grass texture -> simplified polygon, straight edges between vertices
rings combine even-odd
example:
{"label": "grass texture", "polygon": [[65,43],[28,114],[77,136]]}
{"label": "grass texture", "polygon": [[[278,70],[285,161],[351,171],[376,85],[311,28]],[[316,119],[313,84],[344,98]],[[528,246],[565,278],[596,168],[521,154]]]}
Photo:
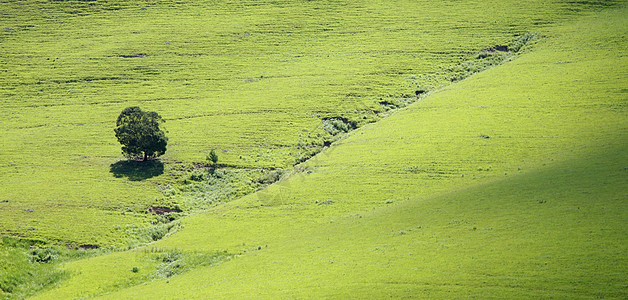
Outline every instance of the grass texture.
{"label": "grass texture", "polygon": [[[148,246],[183,253],[228,253],[234,257],[222,263],[194,268],[181,275],[120,289],[115,286],[132,276],[133,257],[142,249],[68,263],[63,267],[75,275],[56,288],[38,295],[41,299],[101,296],[108,298],[378,298],[391,297],[450,298],[626,298],[627,240],[628,201],[626,88],[628,84],[626,50],[627,9],[625,5],[537,31],[543,37],[531,50],[513,61],[478,74],[439,91],[378,122],[364,126],[297,168],[290,177],[261,191],[182,219],[179,232]],[[105,263],[112,267],[99,271],[96,267]]]}
{"label": "grass texture", "polygon": [[[361,126],[385,116],[389,105],[415,101],[415,90],[433,91],[470,70],[461,64],[483,49],[510,43],[518,35],[536,31],[616,2],[524,1],[401,1],[387,2],[289,1],[279,4],[274,1],[241,1],[217,5],[214,1],[177,2],[173,1],[21,1],[0,1],[0,132],[0,208],[0,233],[20,237],[77,246],[86,244],[119,249],[136,244],[137,233],[155,220],[146,210],[151,206],[185,205],[199,201],[168,197],[165,193],[179,168],[203,161],[209,150],[216,149],[223,165],[239,168],[288,168],[322,149],[326,118],[345,118]],[[139,171],[125,164],[113,133],[115,118],[123,108],[137,105],[146,110],[159,112],[164,118],[169,144],[162,166]]]}

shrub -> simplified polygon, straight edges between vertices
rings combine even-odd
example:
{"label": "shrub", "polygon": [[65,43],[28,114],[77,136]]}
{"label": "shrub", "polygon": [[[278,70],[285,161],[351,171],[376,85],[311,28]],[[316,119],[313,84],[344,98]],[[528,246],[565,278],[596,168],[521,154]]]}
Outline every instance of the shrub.
{"label": "shrub", "polygon": [[218,159],[219,159],[217,154],[213,148],[207,156],[206,159],[210,164],[212,166],[217,166]]}
{"label": "shrub", "polygon": [[348,119],[341,117],[336,117],[334,118],[327,118],[323,119],[323,129],[327,131],[330,135],[336,135],[340,133],[347,132],[358,127],[355,121],[349,121]]}
{"label": "shrub", "polygon": [[267,173],[262,175],[257,181],[262,184],[271,184],[279,180],[285,171],[281,170],[277,169],[279,170],[273,170]]}
{"label": "shrub", "polygon": [[204,174],[200,172],[194,172],[190,175],[189,179],[192,181],[195,181],[200,182],[198,181],[203,181],[204,177]]}
{"label": "shrub", "polygon": [[59,252],[54,249],[48,248],[41,249],[37,248],[32,251],[31,252],[31,261],[33,262],[42,263],[46,263],[54,261],[58,256]]}

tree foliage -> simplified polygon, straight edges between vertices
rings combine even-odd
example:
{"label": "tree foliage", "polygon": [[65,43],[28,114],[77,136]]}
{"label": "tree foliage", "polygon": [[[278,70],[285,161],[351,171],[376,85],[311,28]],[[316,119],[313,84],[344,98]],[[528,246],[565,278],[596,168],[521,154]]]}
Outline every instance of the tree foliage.
{"label": "tree foliage", "polygon": [[212,149],[209,154],[206,158],[208,162],[210,162],[212,166],[216,166],[218,161],[218,156],[215,151],[215,150]]}
{"label": "tree foliage", "polygon": [[162,155],[166,152],[167,140],[164,131],[159,128],[159,125],[164,122],[163,118],[156,112],[144,112],[138,107],[129,107],[124,109],[118,117],[116,123],[115,134],[122,146],[122,153],[127,157],[133,159],[138,159],[142,158],[144,161],[155,158]]}

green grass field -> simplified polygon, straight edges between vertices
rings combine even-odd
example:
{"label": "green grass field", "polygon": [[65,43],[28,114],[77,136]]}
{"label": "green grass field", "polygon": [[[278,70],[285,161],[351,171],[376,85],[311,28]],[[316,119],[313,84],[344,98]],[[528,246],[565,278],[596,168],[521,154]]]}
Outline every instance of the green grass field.
{"label": "green grass field", "polygon": [[[182,227],[176,234],[137,250],[68,263],[63,269],[79,274],[61,283],[59,287],[39,295],[43,298],[69,298],[103,295],[113,298],[232,298],[387,297],[452,298],[626,298],[626,268],[627,172],[626,63],[623,53],[627,9],[623,7],[547,28],[532,50],[513,61],[452,85],[378,122],[363,127],[298,168],[291,177],[264,190],[181,220]],[[135,274],[130,270],[152,251],[176,251],[190,255],[225,251],[234,257],[219,264],[195,268],[181,275],[156,280],[126,288]]]}
{"label": "green grass field", "polygon": [[[402,102],[417,89],[432,90],[448,83],[458,64],[483,49],[514,40],[514,35],[528,33],[601,6],[557,1],[542,5],[509,0],[498,4],[476,1],[450,3],[401,1],[396,3],[288,2],[282,5],[257,1],[215,5],[211,2],[186,5],[169,2],[118,1],[68,2],[2,1],[0,48],[0,94],[3,137],[1,141],[0,172],[2,203],[0,231],[11,235],[76,244],[94,244],[110,248],[124,247],[134,239],[129,232],[148,225],[151,218],[144,213],[149,206],[171,202],[154,185],[171,182],[168,177],[176,163],[202,162],[210,148],[218,149],[222,164],[246,168],[287,167],[311,154],[323,132],[321,118],[340,116],[363,123],[379,119],[380,101]],[[134,105],[159,112],[165,119],[170,142],[162,175],[137,182],[111,176],[110,165],[122,159],[113,131],[115,119],[123,108]]]}
{"label": "green grass field", "polygon": [[[0,15],[0,110],[2,137],[0,147],[0,233],[64,245],[92,244],[117,249],[135,245],[156,218],[145,211],[152,205],[176,204],[190,210],[207,209],[176,222],[177,233],[141,248],[64,263],[55,287],[35,296],[44,299],[82,298],[103,295],[112,298],[308,298],[312,297],[527,298],[627,298],[627,173],[628,119],[626,113],[627,60],[625,56],[628,13],[625,2],[503,1],[347,3],[324,1],[276,3],[260,1],[185,5],[172,2],[51,2],[9,1]],[[154,174],[116,174],[109,166],[123,159],[113,133],[115,118],[124,107],[135,105],[161,113],[170,137],[169,150]],[[512,42],[516,36],[535,31],[539,39],[514,60],[451,85],[452,81],[481,50]],[[184,185],[180,179],[213,148],[219,150],[221,162],[228,166],[225,182]],[[325,134],[322,118],[341,117],[356,121],[361,127],[297,168],[291,166],[319,150]],[[283,180],[253,194],[220,205],[201,203],[206,198],[232,199],[264,186],[242,184],[269,173],[259,168],[282,168],[290,171]],[[391,114],[380,103],[408,103],[419,88],[431,91],[426,97]],[[3,251],[2,260],[20,256],[12,246]],[[47,284],[43,283],[14,296],[28,295]]]}

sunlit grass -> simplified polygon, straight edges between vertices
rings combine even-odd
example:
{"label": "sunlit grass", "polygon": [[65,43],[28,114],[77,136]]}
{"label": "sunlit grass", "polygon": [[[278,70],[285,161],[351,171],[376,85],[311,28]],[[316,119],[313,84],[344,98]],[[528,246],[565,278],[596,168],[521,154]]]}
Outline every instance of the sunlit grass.
{"label": "sunlit grass", "polygon": [[[168,180],[172,164],[202,162],[210,148],[218,150],[222,164],[248,168],[286,168],[307,158],[323,146],[311,144],[324,132],[322,119],[341,116],[362,125],[378,119],[386,112],[380,103],[406,102],[418,90],[431,91],[450,83],[460,64],[483,49],[511,42],[517,35],[532,32],[600,5],[540,1],[462,2],[357,2],[299,1],[283,3],[248,1],[219,5],[209,2],[180,3],[167,1],[63,2],[3,1],[0,21],[0,111],[2,138],[0,142],[0,197],[5,200],[0,211],[0,232],[25,237],[119,248],[129,243],[128,227],[147,226],[151,218],[145,214],[148,207],[169,202],[154,185]],[[115,119],[123,108],[136,105],[164,116],[169,143],[163,174],[135,181],[111,173],[111,166],[123,159],[112,131]]]}
{"label": "sunlit grass", "polygon": [[43,298],[67,298],[103,294],[112,299],[165,297],[194,298],[216,297],[281,298],[374,298],[395,297],[448,298],[626,298],[626,206],[628,146],[625,87],[628,83],[625,57],[626,11],[625,6],[539,31],[542,38],[532,50],[513,61],[474,76],[435,93],[385,119],[359,129],[296,169],[291,177],[264,190],[181,220],[180,231],[150,246],[185,253],[225,251],[235,255],[230,261],[207,267],[195,268],[184,274],[116,291],[115,284],[128,276],[132,252],[96,258],[103,264],[124,263],[94,277],[94,260],[75,261],[63,269],[90,273],[84,276],[76,275],[58,289],[39,295]]}

